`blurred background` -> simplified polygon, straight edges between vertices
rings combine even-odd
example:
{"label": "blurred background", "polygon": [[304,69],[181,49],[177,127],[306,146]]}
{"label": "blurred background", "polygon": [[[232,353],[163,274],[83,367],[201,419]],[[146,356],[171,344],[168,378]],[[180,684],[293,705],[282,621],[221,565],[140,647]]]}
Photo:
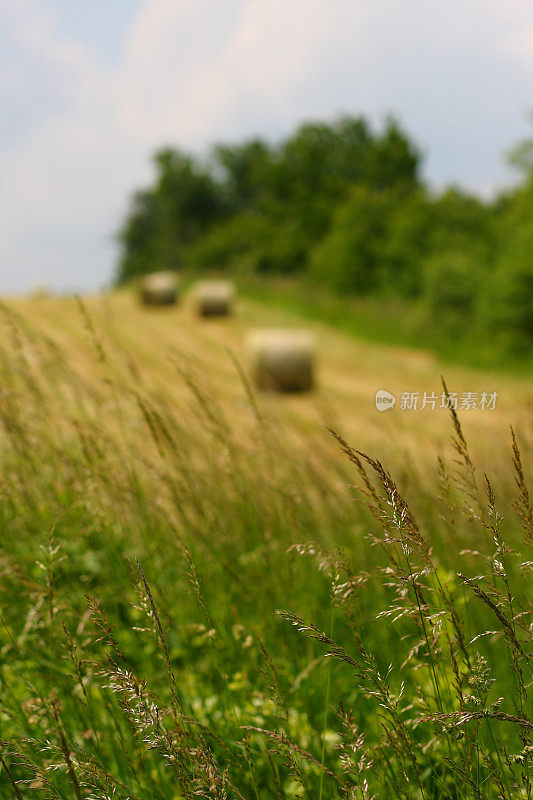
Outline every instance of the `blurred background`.
{"label": "blurred background", "polygon": [[3,0],[0,8],[1,98],[4,111],[0,142],[0,292],[23,293],[41,284],[60,292],[96,290],[157,269],[187,269],[193,272],[226,271],[245,276],[296,281],[325,298],[365,297],[377,302],[408,336],[438,330],[436,338],[480,340],[489,331],[502,358],[528,356],[533,338],[533,197],[528,115],[533,73],[533,7],[523,0],[454,0],[432,5],[419,0],[366,2],[352,0],[225,0],[116,0],[74,4],[65,0]]}

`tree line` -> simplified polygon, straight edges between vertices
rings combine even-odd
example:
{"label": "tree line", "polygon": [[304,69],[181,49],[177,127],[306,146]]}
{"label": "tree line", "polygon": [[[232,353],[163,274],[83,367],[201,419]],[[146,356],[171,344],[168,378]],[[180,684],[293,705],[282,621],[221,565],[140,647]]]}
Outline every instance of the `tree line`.
{"label": "tree line", "polygon": [[420,177],[421,157],[418,148],[392,117],[377,131],[364,118],[347,116],[330,123],[306,123],[285,140],[275,145],[258,138],[235,145],[219,144],[203,160],[174,148],[164,148],[154,155],[156,174],[153,185],[135,193],[119,235],[121,253],[117,274],[117,284],[158,269],[185,269],[189,272],[243,272],[265,277],[288,276],[342,296],[366,296],[397,301],[414,310],[421,329],[437,326],[443,337],[461,337],[466,324],[471,334],[491,337],[497,350],[519,357],[530,354],[533,343],[533,144],[525,142],[514,149],[511,160],[523,171],[520,185],[488,202],[454,187],[435,195]]}

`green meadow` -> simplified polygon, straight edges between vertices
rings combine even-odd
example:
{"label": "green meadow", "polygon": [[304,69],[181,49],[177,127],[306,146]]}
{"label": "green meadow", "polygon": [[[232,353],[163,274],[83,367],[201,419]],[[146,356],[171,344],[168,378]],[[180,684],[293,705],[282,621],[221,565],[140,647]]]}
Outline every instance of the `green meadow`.
{"label": "green meadow", "polygon": [[[131,288],[96,297],[12,299],[2,304],[0,350],[0,600],[0,797],[72,800],[178,800],[182,798],[315,798],[465,800],[530,798],[532,757],[531,644],[533,514],[526,484],[531,471],[533,389],[526,373],[457,365],[427,351],[365,339],[323,317],[248,290],[239,298],[232,318],[198,321],[187,299],[170,308],[141,308]],[[252,384],[244,341],[250,326],[309,327],[317,340],[317,387],[305,395],[258,394]],[[494,410],[394,409],[379,414],[374,400],[377,389],[437,394],[498,392]]]}

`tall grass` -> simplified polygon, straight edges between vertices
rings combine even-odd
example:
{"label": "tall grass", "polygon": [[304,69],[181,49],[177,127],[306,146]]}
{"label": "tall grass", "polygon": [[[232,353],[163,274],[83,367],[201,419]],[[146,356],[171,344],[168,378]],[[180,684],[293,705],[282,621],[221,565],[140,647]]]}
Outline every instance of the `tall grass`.
{"label": "tall grass", "polygon": [[102,340],[81,303],[94,370],[88,371],[68,362],[54,342],[34,333],[25,321],[4,307],[6,337],[0,349],[1,494],[0,615],[0,788],[2,797],[176,799],[181,798],[504,798],[531,797],[531,587],[533,520],[518,432],[510,434],[509,463],[493,464],[498,477],[514,474],[516,489],[497,498],[491,478],[476,473],[458,417],[451,413],[456,462],[437,464],[434,496],[408,500],[381,462],[351,447],[337,433],[310,434],[307,444],[288,436],[265,417],[246,384],[231,416],[218,404],[216,393],[191,362],[176,361],[176,379],[189,386],[190,398],[175,408],[150,388],[130,357]]}

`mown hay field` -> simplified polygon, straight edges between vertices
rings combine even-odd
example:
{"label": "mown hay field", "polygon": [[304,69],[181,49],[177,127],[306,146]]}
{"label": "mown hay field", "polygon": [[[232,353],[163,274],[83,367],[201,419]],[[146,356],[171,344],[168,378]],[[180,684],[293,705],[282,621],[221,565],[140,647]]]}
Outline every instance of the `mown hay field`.
{"label": "mown hay field", "polygon": [[[304,328],[313,331],[317,344],[317,387],[314,393],[290,396],[261,395],[263,411],[281,424],[288,423],[288,434],[320,433],[323,424],[338,428],[353,444],[382,458],[389,465],[416,467],[449,449],[450,437],[448,413],[440,407],[443,374],[450,391],[480,393],[497,391],[496,410],[467,410],[461,416],[477,459],[484,468],[507,449],[505,429],[511,423],[520,429],[523,439],[529,443],[533,434],[533,382],[530,375],[505,375],[444,364],[429,352],[387,347],[353,339],[325,325],[309,323],[292,314],[240,297],[234,317],[202,321],[196,318],[191,300],[166,308],[141,308],[135,292],[125,290],[107,295],[84,298],[84,303],[106,346],[116,353],[115,367],[126,367],[128,355],[152,388],[170,400],[186,396],[187,384],[177,376],[176,365],[189,368],[208,386],[212,386],[230,414],[243,397],[242,382],[227,351],[231,351],[248,374],[246,335],[250,328]],[[20,314],[30,328],[53,338],[86,381],[99,380],[95,358],[75,298],[13,299],[8,305]],[[383,388],[395,394],[397,403],[393,411],[376,413],[375,392]],[[419,392],[418,410],[399,410],[402,392]],[[424,391],[439,396],[435,410],[421,408]]]}

